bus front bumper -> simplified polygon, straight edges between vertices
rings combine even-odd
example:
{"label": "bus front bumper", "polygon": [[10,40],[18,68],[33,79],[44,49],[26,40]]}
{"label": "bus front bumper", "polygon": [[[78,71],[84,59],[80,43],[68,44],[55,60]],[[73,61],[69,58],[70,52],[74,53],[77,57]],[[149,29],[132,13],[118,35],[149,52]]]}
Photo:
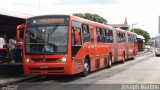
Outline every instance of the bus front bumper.
{"label": "bus front bumper", "polygon": [[34,74],[72,74],[72,72],[70,68],[66,66],[68,65],[66,64],[52,63],[47,63],[49,64],[45,63],[38,63],[34,64],[35,63],[31,64],[28,64],[24,65],[24,73],[25,75]]}

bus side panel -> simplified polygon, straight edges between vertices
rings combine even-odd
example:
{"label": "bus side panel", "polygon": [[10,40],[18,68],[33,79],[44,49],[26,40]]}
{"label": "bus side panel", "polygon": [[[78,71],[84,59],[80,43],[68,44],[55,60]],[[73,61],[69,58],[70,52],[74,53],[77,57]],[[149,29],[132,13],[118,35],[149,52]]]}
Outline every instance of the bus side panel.
{"label": "bus side panel", "polygon": [[73,64],[73,68],[72,66],[73,72],[74,74],[78,73],[83,72],[84,66],[83,68],[84,60],[85,56],[84,58],[85,52],[84,54],[85,51],[82,47],[75,56],[75,58],[74,56],[72,62]]}
{"label": "bus side panel", "polygon": [[121,61],[123,57],[123,51],[125,54],[126,46],[125,48],[125,43],[118,43],[118,61]]}

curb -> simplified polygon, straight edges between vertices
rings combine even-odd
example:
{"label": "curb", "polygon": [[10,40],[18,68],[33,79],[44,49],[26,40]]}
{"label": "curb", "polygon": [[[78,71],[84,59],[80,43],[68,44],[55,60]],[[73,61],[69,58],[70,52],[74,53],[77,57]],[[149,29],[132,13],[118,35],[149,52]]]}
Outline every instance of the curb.
{"label": "curb", "polygon": [[36,76],[24,77],[24,78],[13,81],[7,82],[0,84],[0,87],[5,87],[9,85],[14,85],[19,83],[28,81],[34,79],[42,77],[40,76],[34,75]]}

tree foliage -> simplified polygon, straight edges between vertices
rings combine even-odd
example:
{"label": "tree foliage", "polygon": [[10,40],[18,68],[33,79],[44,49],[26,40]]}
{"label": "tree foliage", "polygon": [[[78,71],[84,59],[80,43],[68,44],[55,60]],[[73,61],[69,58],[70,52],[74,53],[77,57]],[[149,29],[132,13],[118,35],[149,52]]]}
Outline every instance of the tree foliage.
{"label": "tree foliage", "polygon": [[142,29],[138,28],[135,28],[131,30],[133,32],[139,35],[142,35],[145,39],[145,43],[146,41],[147,43],[150,38],[150,34],[146,31]]}
{"label": "tree foliage", "polygon": [[79,13],[73,13],[74,16],[76,16],[87,19],[97,22],[104,24],[107,24],[108,22],[108,21],[99,15],[98,14],[84,13],[85,14]]}

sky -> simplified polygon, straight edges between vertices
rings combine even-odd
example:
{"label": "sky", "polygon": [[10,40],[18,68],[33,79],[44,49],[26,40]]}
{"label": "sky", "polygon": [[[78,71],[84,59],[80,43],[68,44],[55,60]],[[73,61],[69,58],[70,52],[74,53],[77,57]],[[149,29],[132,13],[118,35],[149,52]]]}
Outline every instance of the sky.
{"label": "sky", "polygon": [[151,37],[157,36],[158,34],[158,16],[160,16],[160,0],[0,0],[0,10],[2,9],[9,10],[17,12],[21,12],[27,14],[33,15],[60,14],[69,14],[71,15],[73,13],[93,13],[98,14],[104,18],[110,23],[108,24],[123,24],[126,17],[131,28],[140,28],[145,30],[149,33]]}

